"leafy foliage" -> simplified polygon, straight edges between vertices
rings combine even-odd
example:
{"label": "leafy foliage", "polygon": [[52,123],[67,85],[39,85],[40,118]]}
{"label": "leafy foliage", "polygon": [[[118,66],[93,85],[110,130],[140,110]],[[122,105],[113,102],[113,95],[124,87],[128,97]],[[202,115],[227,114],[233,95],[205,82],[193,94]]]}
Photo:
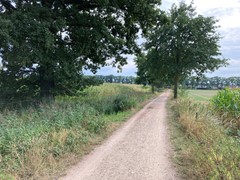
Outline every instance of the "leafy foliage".
{"label": "leafy foliage", "polygon": [[226,89],[218,92],[218,93],[212,100],[212,104],[214,108],[221,117],[222,122],[227,129],[228,129],[231,134],[237,135],[237,133],[240,137],[240,89],[227,89],[229,88]]}
{"label": "leafy foliage", "polygon": [[135,59],[135,61],[137,65],[137,70],[138,68],[136,82],[138,84],[149,85],[147,84],[151,85],[152,90],[153,94],[157,88],[158,89],[164,87],[169,87],[170,83],[167,79],[163,79],[164,76],[166,75],[158,76],[159,72],[159,68],[150,62],[144,54],[139,54]]}
{"label": "leafy foliage", "polygon": [[57,1],[53,0],[49,1],[42,0],[32,1],[17,1],[1,0],[0,20],[1,24],[0,38],[0,55],[2,58],[2,68],[0,72],[1,87],[4,92],[11,92],[11,94],[30,95],[35,95],[40,93],[41,96],[50,96],[60,94],[71,94],[76,92],[81,86],[83,82],[82,73],[83,68],[90,69],[95,73],[99,67],[107,64],[107,60],[114,59],[110,64],[120,67],[126,64],[126,54],[130,54],[137,53],[139,50],[135,42],[137,34],[141,29],[144,34],[154,24],[159,12],[157,7],[162,2],[159,0],[136,0],[110,1],[106,0],[100,1],[94,0],[88,1],[84,0],[80,1],[65,0]]}
{"label": "leafy foliage", "polygon": [[138,58],[135,58],[135,60],[137,67],[137,83],[142,84],[140,83],[145,84],[147,84],[149,82],[151,84],[153,79],[151,75],[152,75],[150,70],[149,72],[150,64],[147,64],[148,62],[145,55],[143,54],[141,54],[136,57]]}
{"label": "leafy foliage", "polygon": [[207,71],[213,71],[226,64],[226,59],[220,59],[219,57],[220,53],[218,44],[220,37],[217,31],[216,20],[212,17],[206,17],[196,14],[195,10],[192,5],[193,4],[188,5],[183,2],[181,2],[179,6],[173,5],[169,13],[162,14],[168,21],[163,26],[158,25],[153,28],[147,39],[146,48],[148,52],[146,56],[149,71],[153,73],[155,80],[159,78],[163,80],[172,82],[174,85],[174,97],[177,98],[177,88],[179,81],[184,79],[186,76],[190,75],[194,72],[199,75],[200,75]]}

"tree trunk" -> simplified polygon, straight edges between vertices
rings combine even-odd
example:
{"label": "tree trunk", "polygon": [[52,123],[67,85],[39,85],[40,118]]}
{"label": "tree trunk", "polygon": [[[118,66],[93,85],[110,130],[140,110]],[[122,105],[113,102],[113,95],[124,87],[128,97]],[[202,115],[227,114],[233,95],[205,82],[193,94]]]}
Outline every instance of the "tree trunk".
{"label": "tree trunk", "polygon": [[39,68],[39,79],[40,93],[40,97],[44,99],[54,99],[54,95],[53,91],[55,86],[53,73],[53,69],[48,65],[47,65]]}
{"label": "tree trunk", "polygon": [[40,80],[40,94],[41,98],[44,98],[53,99],[54,97],[53,91],[54,87],[54,82],[49,80]]}
{"label": "tree trunk", "polygon": [[176,75],[174,78],[174,99],[177,99],[178,93],[177,95],[178,91],[178,85],[179,77]]}
{"label": "tree trunk", "polygon": [[155,93],[155,89],[153,84],[151,84],[151,87],[152,93]]}

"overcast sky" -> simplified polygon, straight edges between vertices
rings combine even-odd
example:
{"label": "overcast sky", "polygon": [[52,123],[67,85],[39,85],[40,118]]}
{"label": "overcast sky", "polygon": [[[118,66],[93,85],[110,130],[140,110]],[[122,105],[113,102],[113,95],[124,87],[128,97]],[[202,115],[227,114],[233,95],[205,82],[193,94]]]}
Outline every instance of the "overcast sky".
{"label": "overcast sky", "polygon": [[[218,23],[220,26],[219,31],[222,37],[223,37],[220,42],[221,50],[223,57],[228,58],[230,65],[226,67],[223,67],[211,74],[205,74],[209,77],[218,76],[225,77],[236,76],[240,76],[240,0],[195,0],[194,5],[198,13],[206,16],[213,16],[220,21]],[[133,61],[133,56],[128,57],[128,64],[123,67],[122,73],[117,73],[117,69],[110,67],[105,67],[99,70],[97,74],[102,75],[108,75],[112,74],[115,75],[132,76],[136,76],[136,72],[137,70]],[[179,4],[180,0],[162,0],[162,4],[161,9],[165,10],[169,10],[173,3]],[[191,0],[184,1],[189,4]],[[89,72],[86,73],[89,74]]]}

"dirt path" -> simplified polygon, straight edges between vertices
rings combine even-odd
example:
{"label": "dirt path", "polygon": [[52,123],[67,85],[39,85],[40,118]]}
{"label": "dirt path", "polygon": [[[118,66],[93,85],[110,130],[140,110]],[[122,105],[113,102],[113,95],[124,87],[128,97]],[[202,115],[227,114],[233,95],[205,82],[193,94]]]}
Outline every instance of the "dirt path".
{"label": "dirt path", "polygon": [[170,93],[166,92],[151,102],[124,124],[123,127],[116,131],[107,141],[97,148],[91,153],[85,157],[84,157],[82,161],[68,171],[66,176],[61,178],[63,180],[157,180],[178,179],[170,160],[171,149],[169,143],[169,139],[167,130],[166,113],[166,109],[165,107],[167,99]]}

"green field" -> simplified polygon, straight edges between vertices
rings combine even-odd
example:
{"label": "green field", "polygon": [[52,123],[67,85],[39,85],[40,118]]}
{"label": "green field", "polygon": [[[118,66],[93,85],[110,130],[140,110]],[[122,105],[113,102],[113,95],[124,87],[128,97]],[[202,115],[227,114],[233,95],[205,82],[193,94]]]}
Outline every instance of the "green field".
{"label": "green field", "polygon": [[190,98],[191,98],[197,101],[202,102],[209,102],[209,101],[212,97],[216,95],[219,90],[188,90],[187,92]]}

